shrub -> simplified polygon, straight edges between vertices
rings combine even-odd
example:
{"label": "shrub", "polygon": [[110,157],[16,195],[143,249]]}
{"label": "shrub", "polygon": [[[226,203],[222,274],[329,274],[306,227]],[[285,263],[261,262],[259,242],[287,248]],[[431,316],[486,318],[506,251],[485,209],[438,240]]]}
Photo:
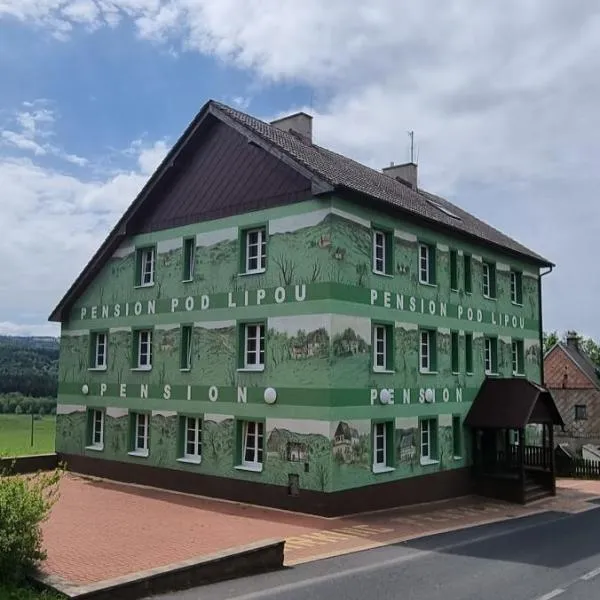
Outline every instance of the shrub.
{"label": "shrub", "polygon": [[58,485],[62,472],[58,469],[48,473],[39,473],[31,477],[15,476],[0,473],[0,585],[22,581],[46,555],[42,548],[41,524],[46,518],[57,497]]}
{"label": "shrub", "polygon": [[21,414],[23,413],[23,409],[22,409],[21,405],[17,405],[14,410],[14,413],[17,414]]}

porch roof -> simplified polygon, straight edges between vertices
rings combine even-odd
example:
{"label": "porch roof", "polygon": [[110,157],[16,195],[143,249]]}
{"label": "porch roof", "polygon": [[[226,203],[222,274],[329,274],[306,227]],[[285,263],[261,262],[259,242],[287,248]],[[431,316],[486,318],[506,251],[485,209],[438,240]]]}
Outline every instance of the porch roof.
{"label": "porch roof", "polygon": [[545,423],[564,427],[564,422],[550,392],[545,388],[529,380],[522,378],[486,378],[475,398],[464,423],[472,428],[511,429],[519,429],[530,423]]}

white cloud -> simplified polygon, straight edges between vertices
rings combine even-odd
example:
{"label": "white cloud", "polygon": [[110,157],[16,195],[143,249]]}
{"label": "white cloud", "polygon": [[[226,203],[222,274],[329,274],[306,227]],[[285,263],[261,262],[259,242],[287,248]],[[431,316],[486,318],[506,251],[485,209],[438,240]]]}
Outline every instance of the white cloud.
{"label": "white cloud", "polygon": [[[468,0],[459,2],[375,0],[369,3],[350,3],[345,0],[306,0],[302,3],[277,0],[95,0],[96,12],[83,0],[0,0],[0,12],[44,27],[64,39],[80,21],[89,26],[115,25],[127,19],[135,24],[139,38],[207,54],[254,71],[262,80],[304,83],[313,88],[316,100],[314,127],[316,140],[376,167],[408,159],[407,129],[415,130],[422,185],[457,199],[459,204],[558,263],[558,269],[546,279],[544,303],[547,327],[583,329],[600,338],[595,302],[600,293],[600,279],[589,275],[595,272],[595,236],[600,217],[600,206],[595,200],[600,178],[595,158],[600,152],[600,114],[596,108],[600,99],[600,7],[595,0],[507,0],[499,4]],[[167,149],[158,142],[138,154],[140,171],[148,174]],[[12,146],[26,147],[32,140],[48,151],[39,137],[28,137],[24,128],[6,127]],[[233,93],[231,103],[244,107],[245,99]],[[305,108],[309,98],[298,98],[296,109]]]}

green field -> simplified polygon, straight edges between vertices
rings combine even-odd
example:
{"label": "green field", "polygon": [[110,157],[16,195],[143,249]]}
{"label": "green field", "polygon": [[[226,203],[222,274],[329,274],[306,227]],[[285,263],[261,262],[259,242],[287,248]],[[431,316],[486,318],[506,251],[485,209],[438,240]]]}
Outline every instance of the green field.
{"label": "green field", "polygon": [[31,415],[18,415],[6,414],[0,416],[0,456],[15,456],[55,452],[55,438],[56,420],[54,416],[46,415],[34,421],[34,443],[31,447]]}

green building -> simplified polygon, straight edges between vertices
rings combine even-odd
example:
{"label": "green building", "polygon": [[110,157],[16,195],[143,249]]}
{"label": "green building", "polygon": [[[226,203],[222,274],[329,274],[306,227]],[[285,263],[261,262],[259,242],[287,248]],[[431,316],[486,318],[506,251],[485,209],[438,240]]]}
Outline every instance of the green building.
{"label": "green building", "polygon": [[485,378],[519,378],[541,383],[541,276],[550,262],[445,200],[417,187],[417,165],[390,166],[379,172],[312,143],[312,118],[302,112],[269,124],[210,100],[200,111],[49,317],[62,324],[56,449],[73,470],[110,478],[279,507],[329,514],[437,499],[469,492],[472,437],[463,421]]}

